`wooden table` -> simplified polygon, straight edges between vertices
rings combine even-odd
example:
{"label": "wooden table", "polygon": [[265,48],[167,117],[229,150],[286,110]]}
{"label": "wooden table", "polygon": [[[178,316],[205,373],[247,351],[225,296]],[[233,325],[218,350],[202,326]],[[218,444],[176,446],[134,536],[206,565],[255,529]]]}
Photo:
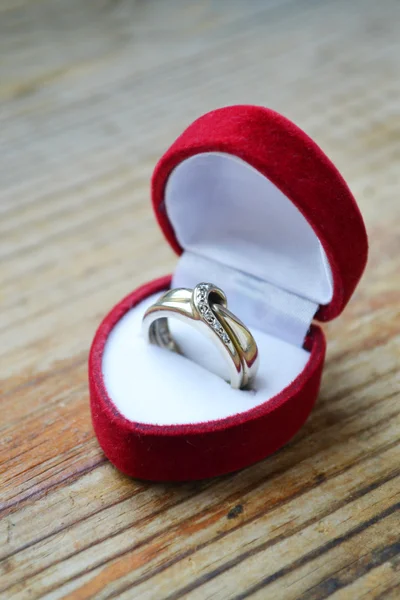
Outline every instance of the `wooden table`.
{"label": "wooden table", "polygon": [[[399,438],[400,128],[400,3],[396,0],[325,1],[307,0],[192,2],[163,0],[143,2],[4,0],[0,6],[1,196],[0,204],[1,276],[1,463],[0,588],[4,599],[69,598],[212,599],[398,599],[400,595]],[[89,415],[86,360],[95,327],[111,306],[140,283],[171,271],[176,260],[157,227],[149,204],[149,178],[159,156],[181,130],[197,116],[216,106],[244,102],[268,105],[293,119],[318,141],[342,171],[359,202],[369,231],[371,249],[368,270],[344,315],[326,326],[329,348],[320,397],[312,416],[297,437],[276,455],[240,472],[213,480],[177,485],[136,482],[118,473],[104,457],[93,434]]]}

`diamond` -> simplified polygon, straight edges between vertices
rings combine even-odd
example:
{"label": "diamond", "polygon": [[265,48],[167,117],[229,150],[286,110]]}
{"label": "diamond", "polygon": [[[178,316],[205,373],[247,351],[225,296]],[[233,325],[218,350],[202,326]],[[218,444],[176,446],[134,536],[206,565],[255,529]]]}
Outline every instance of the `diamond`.
{"label": "diamond", "polygon": [[215,322],[213,324],[213,328],[218,332],[219,332],[223,329],[222,328],[220,324],[216,319]]}
{"label": "diamond", "polygon": [[197,293],[198,297],[200,300],[204,300],[206,296],[206,290],[204,286],[199,286],[197,289]]}
{"label": "diamond", "polygon": [[214,321],[214,317],[211,311],[207,311],[205,314],[205,316],[206,320],[210,323],[213,323]]}
{"label": "diamond", "polygon": [[225,344],[228,344],[230,341],[230,339],[226,333],[225,332],[222,336],[222,339]]}
{"label": "diamond", "polygon": [[199,311],[204,314],[207,310],[207,305],[204,303],[199,303]]}

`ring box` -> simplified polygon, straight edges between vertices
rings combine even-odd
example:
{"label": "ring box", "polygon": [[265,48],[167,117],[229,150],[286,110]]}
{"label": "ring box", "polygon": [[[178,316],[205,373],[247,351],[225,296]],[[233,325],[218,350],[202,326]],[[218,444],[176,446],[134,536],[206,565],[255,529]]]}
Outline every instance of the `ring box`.
{"label": "ring box", "polygon": [[[89,356],[89,384],[93,426],[102,449],[111,462],[124,473],[145,480],[175,481],[199,479],[231,472],[265,458],[287,443],[305,422],[317,398],[325,355],[325,336],[316,322],[336,318],[347,304],[363,272],[367,258],[367,237],[361,214],[345,181],[321,149],[297,126],[271,109],[241,104],[215,110],[194,121],[171,146],[156,165],[152,180],[152,199],[156,218],[169,244],[180,256],[174,273],[140,286],[114,307],[98,327]],[[171,331],[185,355],[179,355],[148,344],[141,334],[141,321],[145,311],[168,287],[192,287],[206,280],[225,290],[229,307],[253,333],[259,348],[260,366],[253,390],[234,390],[224,379],[224,365],[215,349],[193,329],[171,319]]]}

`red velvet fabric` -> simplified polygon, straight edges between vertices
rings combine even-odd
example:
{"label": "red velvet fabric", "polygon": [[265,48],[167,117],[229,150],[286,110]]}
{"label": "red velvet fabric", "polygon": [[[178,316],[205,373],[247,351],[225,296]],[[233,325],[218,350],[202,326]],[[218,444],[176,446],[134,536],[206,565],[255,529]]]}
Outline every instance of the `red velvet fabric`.
{"label": "red velvet fabric", "polygon": [[213,151],[228,153],[241,158],[257,169],[278,187],[298,208],[314,229],[324,248],[331,266],[334,285],[334,294],[330,304],[321,307],[316,317],[320,320],[330,320],[340,314],[351,296],[365,268],[367,257],[367,236],[362,218],[353,196],[344,180],[336,168],[314,141],[288,119],[270,109],[249,105],[239,105],[226,107],[209,112],[192,123],[172,145],[156,166],[152,181],[152,197],[155,213],[166,238],[177,253],[182,252],[165,210],[164,191],[170,172],[181,162],[194,154]]}
{"label": "red velvet fabric", "polygon": [[307,419],[317,397],[325,355],[325,340],[322,331],[314,326],[308,340],[310,359],[305,369],[292,384],[271,400],[249,411],[224,419],[197,424],[170,426],[156,426],[128,421],[120,414],[107,394],[102,373],[102,360],[104,347],[110,332],[127,311],[152,293],[160,292],[169,287],[171,277],[165,277],[149,283],[136,290],[114,307],[99,327],[93,342],[89,358],[89,379],[92,420],[96,435],[105,454],[116,467],[128,475],[141,479],[157,481],[176,481],[200,479],[214,476],[240,469],[271,454],[289,441]]}

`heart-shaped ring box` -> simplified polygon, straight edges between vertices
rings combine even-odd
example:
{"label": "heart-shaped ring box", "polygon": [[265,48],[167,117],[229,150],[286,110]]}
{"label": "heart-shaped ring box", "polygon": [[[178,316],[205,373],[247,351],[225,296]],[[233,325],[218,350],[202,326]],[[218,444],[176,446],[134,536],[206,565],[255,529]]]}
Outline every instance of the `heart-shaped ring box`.
{"label": "heart-shaped ring box", "polygon": [[[352,194],[334,165],[311,139],[288,119],[266,108],[254,106],[230,106],[207,113],[188,127],[158,162],[152,178],[152,198],[155,214],[168,242],[180,257],[174,274],[150,282],[137,289],[115,306],[102,322],[94,338],[89,360],[90,397],[93,423],[100,445],[111,462],[127,475],[148,480],[188,480],[209,477],[237,470],[268,456],[289,441],[307,419],[317,397],[325,355],[325,339],[322,330],[313,321],[327,321],[339,315],[350,298],[365,267],[367,256],[367,238],[363,221]],[[216,349],[193,328],[171,318],[171,330],[184,352],[184,357],[148,344],[141,334],[141,322],[145,309],[168,287],[192,287],[202,281],[210,281],[226,291],[229,308],[250,328],[257,342],[261,361],[253,390],[234,390],[224,379],[224,366]]]}

